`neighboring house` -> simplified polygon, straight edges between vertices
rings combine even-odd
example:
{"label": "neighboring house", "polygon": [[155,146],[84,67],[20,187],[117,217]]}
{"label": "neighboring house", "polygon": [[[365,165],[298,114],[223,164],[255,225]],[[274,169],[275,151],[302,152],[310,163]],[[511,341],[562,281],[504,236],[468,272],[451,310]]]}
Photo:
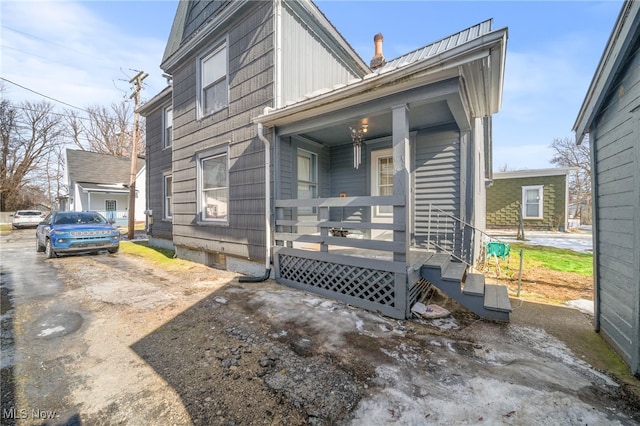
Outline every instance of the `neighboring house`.
{"label": "neighboring house", "polygon": [[[369,65],[361,59],[311,1],[194,1],[180,2],[160,68],[172,77],[172,85],[138,110],[147,117],[149,203],[153,203],[151,237],[173,242],[178,256],[211,265],[268,277],[272,268],[276,281],[339,299],[403,319],[430,280],[442,290],[441,275],[450,275],[452,297],[459,299],[466,270],[479,256],[483,239],[465,224],[485,228],[485,185],[491,178],[491,115],[497,112],[501,104],[507,29],[493,30],[489,20],[387,62],[382,54],[382,35],[375,35],[375,54]],[[505,289],[487,286],[475,276],[477,305],[470,309],[486,314],[487,299],[495,318],[505,319],[510,309]],[[167,132],[171,132],[171,146],[166,148]]]}
{"label": "neighboring house", "polygon": [[[117,226],[128,226],[129,184],[131,176],[131,160],[128,158],[80,150],[66,149],[66,183],[69,189],[67,211],[97,211],[110,220],[114,220]],[[136,177],[136,205],[135,222],[144,222],[146,218],[144,214],[145,208],[145,197],[146,177],[144,161],[137,161],[138,171]]]}
{"label": "neighboring house", "polygon": [[521,211],[525,229],[551,231],[567,231],[568,207],[568,191],[569,174],[574,170],[567,168],[553,168],[551,169],[523,170],[497,173],[493,173],[493,183],[487,190],[487,214],[486,221],[487,228],[495,229],[506,228],[515,228],[519,227]]}
{"label": "neighboring house", "polygon": [[595,301],[595,327],[612,345],[620,354],[635,375],[640,377],[640,1],[625,1],[579,113],[574,128],[578,144],[583,142],[590,143],[591,152],[592,178]]}

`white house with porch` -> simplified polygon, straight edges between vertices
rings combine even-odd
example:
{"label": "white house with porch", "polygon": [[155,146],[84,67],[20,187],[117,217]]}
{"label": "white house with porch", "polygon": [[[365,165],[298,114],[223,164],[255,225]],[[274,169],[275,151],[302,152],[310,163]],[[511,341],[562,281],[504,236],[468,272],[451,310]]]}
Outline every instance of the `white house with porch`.
{"label": "white house with porch", "polygon": [[[130,194],[129,184],[131,176],[131,162],[130,158],[79,150],[66,149],[66,182],[69,188],[68,211],[97,211],[109,220],[113,220],[117,226],[128,226],[129,193]],[[146,206],[145,198],[146,183],[145,162],[143,158],[137,161],[135,214],[135,221],[144,223]]]}

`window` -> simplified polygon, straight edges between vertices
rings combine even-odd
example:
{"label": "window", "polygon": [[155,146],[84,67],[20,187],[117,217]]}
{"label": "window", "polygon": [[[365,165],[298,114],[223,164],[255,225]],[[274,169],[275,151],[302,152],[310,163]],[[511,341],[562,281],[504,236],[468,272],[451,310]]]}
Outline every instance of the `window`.
{"label": "window", "polygon": [[201,116],[207,116],[227,106],[228,102],[227,63],[227,52],[226,43],[222,43],[201,58],[199,62],[199,105]]}
{"label": "window", "polygon": [[164,135],[163,133],[164,141],[164,148],[168,148],[172,146],[172,142],[173,136],[172,132],[173,128],[173,114],[172,107],[167,107],[164,111]]}
{"label": "window", "polygon": [[[304,150],[298,149],[297,160],[297,182],[298,199],[311,199],[317,197],[317,158],[316,154]],[[315,213],[315,208],[308,207],[298,209],[298,214],[311,214]]]}
{"label": "window", "polygon": [[228,218],[228,156],[226,151],[223,153],[211,153],[202,155],[199,159],[200,177],[200,216],[203,221],[211,221],[226,222]]}
{"label": "window", "polygon": [[[372,195],[377,196],[388,196],[393,195],[393,164],[392,149],[376,150],[371,154],[372,168]],[[393,212],[393,206],[375,206],[374,216],[392,216]]]}
{"label": "window", "polygon": [[172,175],[164,175],[164,186],[163,190],[164,196],[164,219],[172,219]]}
{"label": "window", "polygon": [[522,214],[524,219],[543,219],[543,185],[537,185],[535,186],[522,186]]}

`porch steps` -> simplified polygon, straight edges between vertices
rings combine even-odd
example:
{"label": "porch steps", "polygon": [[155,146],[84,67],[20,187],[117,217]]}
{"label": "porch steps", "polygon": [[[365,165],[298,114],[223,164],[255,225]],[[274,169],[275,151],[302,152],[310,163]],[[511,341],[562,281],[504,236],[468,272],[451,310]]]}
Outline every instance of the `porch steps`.
{"label": "porch steps", "polygon": [[512,310],[506,286],[485,284],[485,278],[483,274],[473,273],[467,273],[467,268],[464,263],[453,261],[450,255],[437,253],[430,257],[423,265],[420,272],[422,277],[443,292],[471,311],[483,318],[501,321],[509,321],[509,315]]}

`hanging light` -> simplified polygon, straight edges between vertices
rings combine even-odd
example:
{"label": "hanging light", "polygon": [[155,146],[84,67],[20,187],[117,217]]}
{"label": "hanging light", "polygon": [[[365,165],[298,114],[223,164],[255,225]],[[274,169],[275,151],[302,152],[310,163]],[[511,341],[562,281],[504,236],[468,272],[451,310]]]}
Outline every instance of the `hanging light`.
{"label": "hanging light", "polygon": [[364,136],[367,132],[368,128],[368,124],[362,124],[359,129],[355,129],[352,127],[350,127],[352,141],[353,141],[354,154],[353,158],[354,162],[354,168],[358,169],[361,162],[361,147]]}

